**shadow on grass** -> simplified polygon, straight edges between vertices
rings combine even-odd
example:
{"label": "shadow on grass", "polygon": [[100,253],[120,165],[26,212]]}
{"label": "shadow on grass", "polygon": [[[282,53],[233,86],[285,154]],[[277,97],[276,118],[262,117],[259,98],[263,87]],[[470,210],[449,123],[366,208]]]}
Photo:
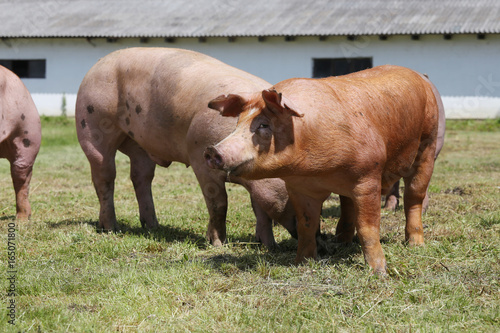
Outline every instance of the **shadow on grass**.
{"label": "shadow on grass", "polygon": [[[294,265],[297,248],[297,240],[290,238],[278,243],[278,247],[266,251],[264,246],[254,243],[253,244],[232,242],[227,246],[246,248],[253,248],[260,247],[265,250],[255,252],[239,254],[228,253],[209,255],[202,255],[190,260],[185,258],[180,260],[169,261],[173,264],[189,261],[201,261],[220,273],[229,276],[236,271],[264,271],[269,269],[269,265],[274,266],[289,267]],[[335,243],[333,235],[329,234],[323,234],[319,242],[318,251],[318,264],[325,264],[346,263],[354,266],[357,260],[353,259],[361,253],[361,249],[358,243],[344,244]],[[306,262],[305,265],[310,265]]]}
{"label": "shadow on grass", "polygon": [[321,214],[322,217],[327,218],[340,218],[341,210],[341,209],[340,205],[333,205],[329,207],[323,207]]}
{"label": "shadow on grass", "polygon": [[67,219],[55,222],[45,222],[52,228],[59,228],[72,225],[86,224],[93,227],[97,233],[110,233],[140,236],[168,243],[176,241],[189,239],[192,243],[197,245],[201,249],[206,248],[205,243],[205,238],[201,235],[193,231],[170,226],[168,225],[161,225],[157,228],[153,230],[149,230],[141,227],[131,226],[122,220],[117,221],[118,227],[116,231],[110,232],[98,227],[98,221],[90,219],[79,220],[71,219]]}
{"label": "shadow on grass", "polygon": [[97,228],[98,223],[99,222],[88,219],[84,220],[66,219],[65,220],[55,221],[57,222],[49,221],[45,222],[49,227],[54,228],[60,228],[64,226],[78,225],[83,224],[87,224],[92,226],[95,228]]}
{"label": "shadow on grass", "polygon": [[12,220],[16,220],[16,216],[14,215],[4,215],[0,217],[0,221]]}
{"label": "shadow on grass", "polygon": [[[137,236],[155,240],[159,242],[170,243],[187,240],[196,246],[198,249],[203,250],[210,246],[206,240],[204,233],[200,233],[196,231],[185,228],[181,228],[169,225],[160,224],[158,228],[150,230],[144,228],[140,226],[132,226],[124,220],[118,220],[117,225],[117,230],[113,232],[104,230],[98,227],[98,220],[84,219],[80,220],[74,219],[67,219],[54,222],[46,222],[49,227],[54,228],[60,228],[73,225],[86,224],[92,227],[98,233],[111,233]],[[254,241],[251,235],[231,235],[230,238],[232,243],[253,243]],[[257,242],[254,246],[260,246]]]}
{"label": "shadow on grass", "polygon": [[[225,275],[231,275],[234,270],[243,271],[260,271],[269,269],[269,265],[274,266],[290,267],[295,265],[296,246],[291,247],[292,243],[296,244],[296,240],[286,240],[279,244],[280,250],[266,251],[257,254],[253,253],[238,255],[227,253],[203,257],[195,259],[207,264],[213,269]],[[329,244],[327,249],[323,248],[318,254],[318,264],[326,264],[330,265],[342,262],[343,264],[352,265],[357,264],[355,258],[361,251],[359,244]],[[309,265],[307,262],[303,265]],[[177,262],[182,262],[182,259]]]}
{"label": "shadow on grass", "polygon": [[[256,269],[264,262],[274,265],[287,266],[293,265],[297,249],[297,240],[291,237],[278,243],[276,248],[266,250],[265,246],[254,241],[253,235],[240,235],[230,235],[230,243],[224,245],[231,247],[253,249],[261,248],[263,251],[252,252],[248,254],[216,254],[207,256],[202,254],[196,258],[202,260],[223,273],[227,271],[228,265],[232,265],[243,271]],[[123,221],[118,221],[118,230],[116,234],[132,235],[146,238],[165,243],[171,243],[188,240],[200,250],[207,250],[212,246],[206,240],[204,235],[192,230],[166,225],[160,225],[157,229],[148,230],[138,226],[131,226]],[[353,258],[361,253],[361,248],[356,236],[351,244],[341,244],[335,242],[335,236],[330,233],[323,233],[318,239],[318,259],[329,264],[340,262],[354,264]],[[52,228],[60,228],[73,225],[86,224],[93,227],[97,233],[107,233],[98,227],[98,221],[90,219],[78,220],[68,219],[55,222],[46,222]],[[186,262],[185,258],[175,261],[169,263]]]}
{"label": "shadow on grass", "polygon": [[184,241],[188,240],[193,244],[200,250],[207,248],[207,244],[206,239],[203,235],[191,230],[175,227],[168,225],[159,225],[159,227],[155,229],[151,230],[146,229],[142,227],[132,227],[119,223],[119,229],[125,234],[129,234],[137,236],[140,236],[162,242],[168,243],[172,243],[178,241]]}

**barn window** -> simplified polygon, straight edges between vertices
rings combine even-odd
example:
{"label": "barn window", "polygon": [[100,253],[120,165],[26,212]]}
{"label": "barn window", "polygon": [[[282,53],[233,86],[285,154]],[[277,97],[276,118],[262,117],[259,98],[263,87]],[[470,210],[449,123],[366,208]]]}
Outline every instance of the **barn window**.
{"label": "barn window", "polygon": [[21,78],[46,78],[46,59],[23,60],[14,59],[16,60],[0,59],[0,65],[6,67],[17,75]]}
{"label": "barn window", "polygon": [[343,75],[355,72],[366,69],[372,67],[372,58],[371,57],[367,58],[317,58],[313,59],[313,78],[320,78],[324,77],[333,76]]}

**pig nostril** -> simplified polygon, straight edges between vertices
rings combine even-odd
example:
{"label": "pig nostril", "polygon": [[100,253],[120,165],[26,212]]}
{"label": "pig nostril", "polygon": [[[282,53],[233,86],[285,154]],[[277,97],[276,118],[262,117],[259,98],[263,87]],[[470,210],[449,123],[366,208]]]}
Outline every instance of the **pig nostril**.
{"label": "pig nostril", "polygon": [[223,166],[222,157],[217,151],[214,147],[208,147],[205,151],[205,152],[204,156],[207,163],[211,168],[222,168]]}
{"label": "pig nostril", "polygon": [[222,159],[221,155],[216,152],[215,151],[213,158],[215,163],[218,167],[222,167],[223,163],[222,164]]}

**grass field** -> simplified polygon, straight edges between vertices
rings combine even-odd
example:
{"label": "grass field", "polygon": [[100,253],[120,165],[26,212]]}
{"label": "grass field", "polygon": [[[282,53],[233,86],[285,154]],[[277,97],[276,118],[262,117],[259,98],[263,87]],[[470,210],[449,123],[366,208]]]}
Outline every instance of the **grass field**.
{"label": "grass field", "polygon": [[[334,196],[324,204],[322,226],[325,242],[319,260],[296,266],[292,265],[297,245],[280,226],[275,227],[275,235],[281,249],[269,251],[255,243],[253,237],[255,224],[247,193],[241,186],[229,185],[228,244],[221,248],[211,247],[204,238],[209,216],[193,173],[183,165],[175,164],[168,169],[158,168],[153,189],[161,229],[150,233],[141,229],[132,185],[128,177],[129,160],[120,154],[117,161],[118,172],[115,197],[121,233],[96,233],[98,202],[91,182],[89,165],[78,144],[72,119],[44,118],[42,147],[36,163],[31,187],[32,219],[28,222],[14,221],[15,205],[7,161],[0,160],[0,175],[2,183],[0,225],[0,266],[2,291],[0,295],[0,331],[17,332],[356,332],[500,332],[500,121],[449,121],[445,145],[437,162],[430,190],[430,207],[424,218],[426,246],[411,249],[404,244],[404,215],[402,211],[383,213],[381,235],[388,266],[388,277],[373,276],[365,265],[359,244],[340,247],[331,241],[339,215],[338,198]],[[15,247],[15,297],[8,296],[8,225],[16,224]],[[8,324],[8,308],[15,301],[15,325]]]}

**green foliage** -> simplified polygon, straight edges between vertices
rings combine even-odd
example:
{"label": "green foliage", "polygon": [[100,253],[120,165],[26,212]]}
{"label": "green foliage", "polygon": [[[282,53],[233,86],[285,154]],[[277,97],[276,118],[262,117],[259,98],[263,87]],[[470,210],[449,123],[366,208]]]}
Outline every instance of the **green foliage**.
{"label": "green foliage", "polygon": [[494,118],[496,119],[474,120],[446,120],[446,130],[476,131],[480,131],[485,132],[485,131],[492,132],[496,132],[500,131],[500,118]]}
{"label": "green foliage", "polygon": [[[159,230],[148,232],[141,228],[132,184],[128,178],[129,162],[125,156],[118,154],[115,202],[121,231],[116,233],[97,233],[98,202],[91,181],[88,163],[76,139],[74,119],[60,117],[42,118],[44,137],[31,184],[32,221],[17,221],[17,321],[14,327],[8,324],[6,315],[0,316],[1,331],[82,332],[248,332],[496,332],[500,324],[500,131],[483,132],[455,122],[448,130],[445,145],[437,162],[430,190],[430,207],[424,218],[426,246],[413,249],[404,244],[404,211],[383,212],[381,224],[382,245],[388,261],[388,277],[373,276],[365,265],[359,244],[341,246],[334,243],[332,238],[338,218],[338,197],[334,195],[324,204],[322,230],[325,234],[319,260],[297,266],[293,265],[297,243],[278,225],[274,230],[280,249],[271,251],[253,242],[255,223],[247,192],[242,187],[229,184],[228,244],[221,248],[214,248],[204,240],[208,216],[203,198],[191,169],[175,163],[168,169],[157,168],[153,189],[160,226]],[[7,161],[0,159],[0,174],[7,190],[1,192],[0,232],[3,236],[0,254],[0,273],[3,278],[7,273],[7,224],[14,221],[15,205]],[[8,298],[3,291],[0,297],[4,315]],[[7,279],[1,278],[2,289],[7,290]]]}
{"label": "green foliage", "polygon": [[70,118],[65,116],[52,117],[46,116],[41,116],[42,130],[42,147],[51,147],[72,146],[79,143],[76,136],[76,128],[74,122],[75,122],[74,118]]}

